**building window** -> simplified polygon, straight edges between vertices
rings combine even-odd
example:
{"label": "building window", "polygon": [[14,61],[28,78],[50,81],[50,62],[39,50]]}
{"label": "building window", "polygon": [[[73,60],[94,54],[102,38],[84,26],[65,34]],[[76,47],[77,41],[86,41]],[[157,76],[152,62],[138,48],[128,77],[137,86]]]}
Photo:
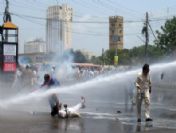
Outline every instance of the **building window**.
{"label": "building window", "polygon": [[113,27],[116,25],[113,23],[110,25]]}
{"label": "building window", "polygon": [[119,37],[118,39],[119,43],[121,41],[121,37]]}

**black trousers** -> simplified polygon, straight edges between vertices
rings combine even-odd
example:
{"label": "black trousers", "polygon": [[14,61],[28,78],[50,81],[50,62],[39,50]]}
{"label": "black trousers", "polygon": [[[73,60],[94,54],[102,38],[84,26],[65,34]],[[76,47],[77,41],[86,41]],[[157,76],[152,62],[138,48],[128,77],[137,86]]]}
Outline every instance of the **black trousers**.
{"label": "black trousers", "polygon": [[51,116],[54,116],[58,114],[58,108],[56,104],[55,107],[54,105],[51,111]]}

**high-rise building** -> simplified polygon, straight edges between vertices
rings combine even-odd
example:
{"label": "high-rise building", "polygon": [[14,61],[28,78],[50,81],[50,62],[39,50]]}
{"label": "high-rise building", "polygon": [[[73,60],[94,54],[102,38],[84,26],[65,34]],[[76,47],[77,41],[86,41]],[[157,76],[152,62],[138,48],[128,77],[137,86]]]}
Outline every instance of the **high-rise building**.
{"label": "high-rise building", "polygon": [[34,39],[36,40],[26,42],[24,45],[24,51],[25,55],[27,53],[41,53],[46,52],[46,45],[45,41],[44,41],[41,39]]}
{"label": "high-rise building", "polygon": [[119,16],[110,16],[109,19],[109,49],[123,49],[123,17]]}
{"label": "high-rise building", "polygon": [[47,52],[52,52],[62,54],[64,50],[70,49],[71,48],[72,38],[72,23],[71,25],[72,20],[72,16],[73,10],[68,5],[64,5],[60,6],[58,5],[54,5],[56,6],[50,6],[47,10],[47,17],[46,34],[46,48]]}

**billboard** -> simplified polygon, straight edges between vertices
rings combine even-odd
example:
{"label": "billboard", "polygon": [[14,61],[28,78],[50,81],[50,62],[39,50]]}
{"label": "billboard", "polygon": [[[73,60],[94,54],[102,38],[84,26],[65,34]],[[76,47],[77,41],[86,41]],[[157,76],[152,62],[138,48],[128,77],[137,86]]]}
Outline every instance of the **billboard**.
{"label": "billboard", "polygon": [[16,59],[16,54],[17,56],[16,49],[16,45],[6,44],[4,44],[3,49],[3,63],[4,61],[3,66],[3,71],[6,72],[15,72],[16,70],[16,62],[17,64]]}
{"label": "billboard", "polygon": [[16,61],[16,56],[8,55],[4,55],[4,62],[7,62],[5,63],[9,62],[13,63],[11,62],[15,63]]}
{"label": "billboard", "polygon": [[16,56],[16,45],[4,44],[4,46],[3,51],[4,55],[12,55]]}
{"label": "billboard", "polygon": [[16,63],[4,63],[3,66],[3,71],[6,72],[15,72],[16,70]]}

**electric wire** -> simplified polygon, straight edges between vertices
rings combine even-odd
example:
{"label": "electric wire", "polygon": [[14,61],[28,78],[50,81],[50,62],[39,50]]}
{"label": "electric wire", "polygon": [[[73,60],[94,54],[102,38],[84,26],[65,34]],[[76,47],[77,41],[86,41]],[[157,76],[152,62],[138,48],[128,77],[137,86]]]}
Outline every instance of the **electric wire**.
{"label": "electric wire", "polygon": [[148,24],[150,29],[152,33],[152,34],[157,41],[157,39],[155,35],[151,26],[149,22]]}
{"label": "electric wire", "polygon": [[[70,29],[68,30],[66,30],[66,32],[70,32],[76,34],[83,35],[96,36],[108,37],[110,35],[108,34],[104,34],[89,32],[83,32],[73,31]],[[22,19],[26,19],[25,20],[33,23],[43,27],[43,29],[44,27],[45,29],[44,24],[34,22],[30,20],[23,17],[19,17]],[[128,33],[130,34],[125,34],[125,36],[130,36],[139,34],[141,33]],[[53,27],[53,29],[58,29],[54,27]]]}

